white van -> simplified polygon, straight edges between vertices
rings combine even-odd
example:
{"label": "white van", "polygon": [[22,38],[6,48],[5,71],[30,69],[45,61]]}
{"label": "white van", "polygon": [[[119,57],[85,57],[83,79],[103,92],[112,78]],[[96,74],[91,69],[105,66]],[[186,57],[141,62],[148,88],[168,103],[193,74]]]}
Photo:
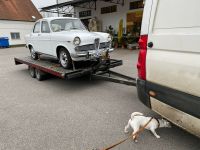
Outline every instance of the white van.
{"label": "white van", "polygon": [[139,99],[147,106],[172,122],[193,134],[194,134],[200,137],[200,0],[146,0],[145,3],[143,18],[141,32],[141,36],[139,41],[140,49],[137,67],[138,69],[138,75],[137,86]]}

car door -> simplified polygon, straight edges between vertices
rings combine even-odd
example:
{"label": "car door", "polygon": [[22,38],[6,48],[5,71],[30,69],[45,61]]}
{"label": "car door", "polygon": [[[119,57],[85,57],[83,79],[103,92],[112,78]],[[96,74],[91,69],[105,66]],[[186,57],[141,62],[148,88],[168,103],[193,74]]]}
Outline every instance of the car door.
{"label": "car door", "polygon": [[53,55],[51,40],[51,33],[49,25],[50,24],[46,21],[41,21],[41,32],[38,36],[39,41],[38,42],[39,48],[40,46],[41,53],[47,54],[49,55]]}
{"label": "car door", "polygon": [[40,33],[40,21],[39,21],[35,23],[32,34],[29,36],[31,36],[30,39],[30,43],[33,47],[36,52],[40,52],[40,49],[38,43],[39,40],[38,37]]}

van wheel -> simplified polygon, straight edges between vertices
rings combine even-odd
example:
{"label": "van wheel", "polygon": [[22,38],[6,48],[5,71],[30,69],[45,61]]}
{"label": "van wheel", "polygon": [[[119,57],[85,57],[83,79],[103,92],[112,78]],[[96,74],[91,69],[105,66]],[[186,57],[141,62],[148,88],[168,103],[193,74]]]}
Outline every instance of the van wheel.
{"label": "van wheel", "polygon": [[35,60],[39,59],[38,58],[38,55],[35,51],[33,47],[31,47],[30,50],[31,58]]}
{"label": "van wheel", "polygon": [[35,69],[35,72],[36,78],[39,82],[40,81],[44,80],[45,73],[42,71],[38,69]]}
{"label": "van wheel", "polygon": [[59,52],[59,60],[60,64],[63,68],[68,69],[70,68],[72,64],[72,60],[70,55],[68,51],[64,48],[61,48]]}
{"label": "van wheel", "polygon": [[28,67],[30,75],[32,78],[36,78],[36,75],[35,68],[34,68],[30,66]]}

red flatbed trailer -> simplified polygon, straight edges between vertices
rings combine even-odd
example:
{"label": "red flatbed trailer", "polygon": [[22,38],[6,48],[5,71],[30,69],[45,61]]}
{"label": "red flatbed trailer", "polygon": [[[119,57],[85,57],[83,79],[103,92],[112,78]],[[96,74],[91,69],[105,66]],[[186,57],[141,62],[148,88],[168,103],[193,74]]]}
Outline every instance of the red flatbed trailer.
{"label": "red flatbed trailer", "polygon": [[110,70],[112,68],[114,68],[122,65],[123,64],[122,60],[111,59],[104,61],[102,60],[88,64],[85,66],[74,67],[71,69],[65,69],[61,67],[57,60],[53,60],[48,58],[44,58],[37,60],[33,60],[29,55],[28,57],[16,58],[14,58],[15,64],[18,65],[23,64],[28,65],[29,70],[30,74],[33,78],[37,78],[40,81],[44,79],[45,79],[45,74],[50,74],[57,77],[64,79],[70,79],[80,77],[85,75],[89,75],[91,79],[101,79],[112,82],[134,86],[136,85],[136,79],[127,76]]}

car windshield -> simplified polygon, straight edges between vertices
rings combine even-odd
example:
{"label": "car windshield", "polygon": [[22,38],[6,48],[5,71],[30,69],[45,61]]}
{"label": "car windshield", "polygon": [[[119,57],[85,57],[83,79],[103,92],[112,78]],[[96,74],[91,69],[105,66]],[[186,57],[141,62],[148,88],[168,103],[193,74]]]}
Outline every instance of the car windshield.
{"label": "car windshield", "polygon": [[53,32],[57,32],[71,30],[87,30],[85,26],[83,24],[79,19],[54,19],[56,20],[52,20],[51,23],[51,27]]}

